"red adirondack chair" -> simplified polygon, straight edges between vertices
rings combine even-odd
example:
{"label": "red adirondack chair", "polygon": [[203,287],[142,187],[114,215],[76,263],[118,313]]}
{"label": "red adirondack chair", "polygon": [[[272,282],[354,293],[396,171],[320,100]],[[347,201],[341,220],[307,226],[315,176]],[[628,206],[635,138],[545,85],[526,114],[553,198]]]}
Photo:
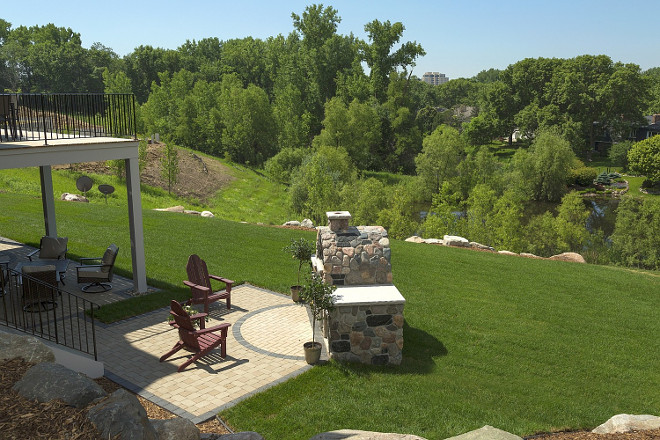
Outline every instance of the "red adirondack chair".
{"label": "red adirondack chair", "polygon": [[[189,316],[177,301],[171,300],[171,314],[175,320],[169,324],[178,329],[180,339],[171,350],[160,358],[160,363],[183,348],[189,349],[195,353],[191,358],[178,367],[178,372],[181,372],[193,362],[208,354],[213,349],[220,345],[221,349],[221,357],[226,358],[226,339],[230,323],[225,323],[209,328],[204,328],[206,313],[201,313]],[[196,330],[193,324],[193,320],[199,320],[199,325],[200,329]]]}
{"label": "red adirondack chair", "polygon": [[[188,279],[182,282],[191,288],[192,298],[190,302],[193,304],[204,304],[204,309],[205,313],[209,313],[209,304],[216,301],[226,298],[227,309],[231,309],[231,289],[234,281],[218,276],[209,274],[206,263],[198,255],[194,254],[189,256],[189,259],[186,267]],[[225,289],[214,292],[211,285],[211,279],[219,281],[225,284]]]}

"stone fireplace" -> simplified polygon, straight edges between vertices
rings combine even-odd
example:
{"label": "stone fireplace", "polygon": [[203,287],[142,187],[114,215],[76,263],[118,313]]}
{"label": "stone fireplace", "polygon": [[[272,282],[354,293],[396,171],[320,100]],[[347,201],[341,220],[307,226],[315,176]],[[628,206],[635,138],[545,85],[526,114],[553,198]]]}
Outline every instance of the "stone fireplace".
{"label": "stone fireplace", "polygon": [[315,269],[326,282],[337,286],[334,296],[335,308],[328,317],[326,332],[331,356],[341,361],[358,362],[375,365],[400,364],[402,359],[403,337],[403,309],[406,301],[392,282],[390,242],[386,230],[381,226],[350,226],[351,214],[346,211],[327,212],[329,226],[318,228],[316,254],[312,259]]}
{"label": "stone fireplace", "polygon": [[390,264],[391,253],[389,239],[386,230],[381,226],[348,226],[352,215],[347,211],[327,212],[329,226],[318,228],[316,258],[317,264],[322,263],[321,273],[325,282],[339,286],[346,285],[364,285],[392,283],[391,262]]}

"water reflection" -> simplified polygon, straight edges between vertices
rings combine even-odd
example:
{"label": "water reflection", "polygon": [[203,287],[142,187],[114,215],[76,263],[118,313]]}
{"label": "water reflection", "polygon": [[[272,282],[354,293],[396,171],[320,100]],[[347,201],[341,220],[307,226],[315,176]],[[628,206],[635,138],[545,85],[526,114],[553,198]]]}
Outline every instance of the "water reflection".
{"label": "water reflection", "polygon": [[616,218],[616,210],[620,202],[620,199],[603,198],[590,199],[592,198],[583,200],[586,207],[590,210],[590,214],[587,219],[586,226],[587,230],[591,233],[597,230],[603,231],[605,237],[611,236],[614,230]]}

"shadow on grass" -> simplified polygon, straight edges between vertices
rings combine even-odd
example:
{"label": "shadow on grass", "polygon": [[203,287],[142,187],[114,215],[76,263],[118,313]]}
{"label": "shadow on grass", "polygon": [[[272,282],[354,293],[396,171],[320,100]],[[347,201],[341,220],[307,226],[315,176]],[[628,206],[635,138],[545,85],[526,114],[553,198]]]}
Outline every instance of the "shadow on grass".
{"label": "shadow on grass", "polygon": [[332,362],[347,376],[368,376],[373,373],[384,374],[429,374],[434,370],[436,365],[434,359],[449,354],[443,343],[434,336],[422,330],[409,326],[407,322],[404,325],[404,339],[403,358],[400,365],[377,366],[354,363],[346,363]]}

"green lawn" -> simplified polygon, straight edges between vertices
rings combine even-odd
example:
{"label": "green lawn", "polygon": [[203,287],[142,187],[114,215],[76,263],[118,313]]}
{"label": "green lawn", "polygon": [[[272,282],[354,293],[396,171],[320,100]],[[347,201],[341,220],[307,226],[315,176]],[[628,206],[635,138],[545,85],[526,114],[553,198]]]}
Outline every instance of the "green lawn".
{"label": "green lawn", "polygon": [[[304,439],[322,431],[344,428],[411,433],[431,439],[441,439],[489,424],[519,435],[568,428],[574,429],[594,427],[617,413],[660,414],[660,349],[660,273],[610,267],[535,260],[392,240],[393,280],[406,299],[403,364],[399,367],[375,367],[328,363],[246,400],[220,414],[237,430],[254,430],[271,439]],[[285,293],[295,278],[296,263],[280,249],[293,237],[315,237],[310,233],[144,210],[144,224],[148,282],[167,290],[160,295],[146,297],[155,304],[145,304],[142,297],[126,303],[116,316],[167,304],[168,299],[185,294],[181,282],[185,277],[185,263],[190,252],[204,257],[213,272]],[[68,236],[73,256],[97,255],[112,241],[121,246],[117,263],[120,274],[131,275],[127,208],[103,205],[57,202],[56,207],[59,234]],[[36,245],[43,230],[40,198],[0,192],[0,235]]]}

